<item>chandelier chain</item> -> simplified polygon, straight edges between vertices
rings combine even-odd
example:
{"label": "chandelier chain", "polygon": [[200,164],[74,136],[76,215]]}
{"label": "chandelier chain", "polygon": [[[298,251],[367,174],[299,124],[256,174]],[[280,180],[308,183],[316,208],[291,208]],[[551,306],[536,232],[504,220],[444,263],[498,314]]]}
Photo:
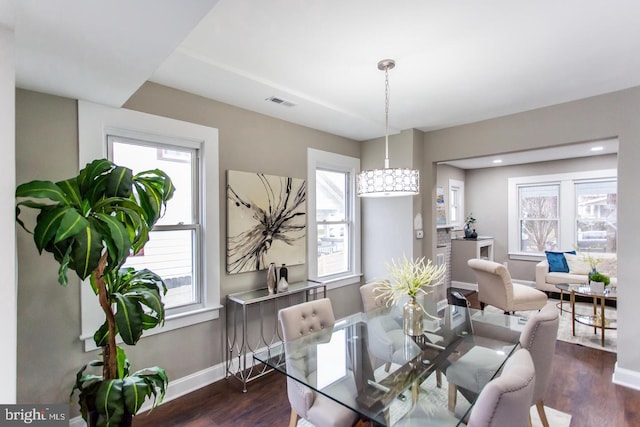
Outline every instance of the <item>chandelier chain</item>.
{"label": "chandelier chain", "polygon": [[389,66],[385,66],[385,168],[389,168],[389,154],[388,145],[389,123],[389,107],[390,97],[389,74]]}

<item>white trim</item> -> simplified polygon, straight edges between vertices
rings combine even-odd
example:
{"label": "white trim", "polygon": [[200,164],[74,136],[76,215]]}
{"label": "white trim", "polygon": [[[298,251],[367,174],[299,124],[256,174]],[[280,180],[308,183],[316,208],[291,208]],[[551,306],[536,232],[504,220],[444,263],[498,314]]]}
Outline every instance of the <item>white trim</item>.
{"label": "white trim", "polygon": [[[334,283],[339,283],[330,287],[333,288],[355,283],[351,278],[362,276],[361,261],[361,233],[360,210],[360,199],[356,195],[356,178],[360,168],[360,159],[329,152],[308,148],[307,155],[307,189],[308,193],[307,216],[308,277],[312,280]],[[349,173],[351,177],[348,190],[351,205],[349,206],[351,227],[350,228],[350,260],[351,270],[342,276],[328,280],[317,276],[317,246],[316,209],[315,202],[316,196],[315,181],[316,169],[321,168]]]}
{"label": "white trim", "polygon": [[[167,317],[164,327],[146,331],[143,337],[218,318],[220,306],[220,282],[219,169],[218,129],[126,109],[109,107],[80,100],[78,107],[79,169],[83,168],[86,164],[95,159],[107,157],[107,135],[117,129],[119,135],[148,138],[151,134],[156,142],[175,138],[183,144],[189,144],[200,149],[204,170],[200,172],[202,181],[200,199],[204,209],[204,217],[202,221],[202,235],[205,243],[202,252],[202,277],[206,281],[202,306],[190,313]],[[93,339],[93,334],[104,321],[101,309],[91,287],[87,283],[81,285],[81,315],[82,323],[81,338],[85,344],[85,352],[96,348]]]}
{"label": "white trim", "polygon": [[452,281],[451,283],[451,287],[475,291],[478,291],[478,287],[477,283],[471,283],[456,281]]}
{"label": "white trim", "polygon": [[[458,227],[462,228],[466,216],[465,211],[465,182],[461,180],[453,179],[449,179],[448,183],[449,187],[448,190],[447,199],[449,199],[447,217],[449,228],[454,228]],[[457,220],[452,219],[451,216],[452,211],[451,206],[454,202],[453,198],[451,198],[451,193],[454,188],[456,189],[458,197],[458,216]]]}
{"label": "white trim", "polygon": [[640,390],[640,372],[635,371],[619,367],[617,361],[615,364],[614,372],[612,376],[612,383],[637,390]]}

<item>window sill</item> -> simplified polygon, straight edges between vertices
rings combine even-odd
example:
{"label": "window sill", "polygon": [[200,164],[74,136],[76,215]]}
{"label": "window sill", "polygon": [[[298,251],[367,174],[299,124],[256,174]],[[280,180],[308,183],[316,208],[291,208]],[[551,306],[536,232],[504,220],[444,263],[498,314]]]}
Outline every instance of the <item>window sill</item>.
{"label": "window sill", "polygon": [[537,262],[541,261],[546,258],[544,254],[539,254],[519,253],[509,253],[509,260],[533,261]]}
{"label": "window sill", "polygon": [[361,282],[362,273],[352,275],[348,276],[329,280],[317,280],[327,285],[327,290],[337,289],[342,287],[352,285]]}
{"label": "window sill", "polygon": [[[218,305],[199,309],[188,312],[173,315],[166,318],[165,323],[162,327],[158,327],[144,331],[141,339],[151,336],[190,326],[219,318],[219,312],[222,306]],[[84,350],[87,352],[98,349],[94,342],[93,335],[79,337],[84,343]],[[122,339],[118,338],[118,343],[122,343]]]}

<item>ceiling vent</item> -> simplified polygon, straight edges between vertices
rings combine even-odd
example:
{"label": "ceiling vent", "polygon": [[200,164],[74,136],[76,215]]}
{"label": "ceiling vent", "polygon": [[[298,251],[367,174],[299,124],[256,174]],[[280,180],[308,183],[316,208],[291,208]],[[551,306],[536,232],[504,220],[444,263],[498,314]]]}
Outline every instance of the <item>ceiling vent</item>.
{"label": "ceiling vent", "polygon": [[269,101],[274,103],[280,105],[288,107],[292,107],[296,105],[295,103],[291,102],[275,96],[271,96],[273,97],[266,98],[266,101]]}

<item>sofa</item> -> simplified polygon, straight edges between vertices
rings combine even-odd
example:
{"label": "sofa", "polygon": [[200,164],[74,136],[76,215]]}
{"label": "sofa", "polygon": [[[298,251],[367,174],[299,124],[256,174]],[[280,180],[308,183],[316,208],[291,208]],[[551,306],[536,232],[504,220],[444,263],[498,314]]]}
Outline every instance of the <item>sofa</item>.
{"label": "sofa", "polygon": [[[617,258],[615,253],[582,253],[568,252],[564,253],[554,252],[549,252],[544,260],[536,264],[536,288],[543,291],[550,292],[559,292],[558,288],[554,285],[562,283],[588,283],[588,276],[592,266],[589,262],[589,257],[596,262],[596,270],[609,276],[611,280],[610,285],[617,286]],[[565,269],[559,267],[559,254],[562,254],[566,263]],[[555,268],[550,268],[550,258]],[[553,254],[552,258],[549,254]]]}

